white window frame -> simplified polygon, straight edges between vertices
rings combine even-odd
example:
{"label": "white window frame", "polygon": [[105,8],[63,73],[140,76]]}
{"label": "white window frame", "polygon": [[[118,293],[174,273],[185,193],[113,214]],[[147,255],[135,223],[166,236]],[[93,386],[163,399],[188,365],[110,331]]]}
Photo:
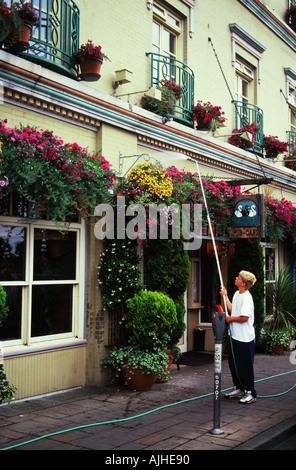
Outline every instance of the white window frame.
{"label": "white window frame", "polygon": [[[279,261],[278,246],[274,244],[262,243],[263,254],[264,258],[264,288],[265,294],[267,289],[267,285],[271,283],[274,283],[278,273],[279,265]],[[273,249],[274,251],[274,258],[275,262],[274,271],[275,279],[270,281],[266,279],[266,249]],[[268,312],[266,312],[266,295],[264,295],[264,313],[265,317],[267,316]]]}
{"label": "white window frame", "polygon": [[[57,230],[56,226],[52,221],[40,220],[33,223],[25,223],[18,217],[0,216],[0,225],[17,226],[25,227],[27,231],[26,242],[26,256],[25,277],[25,281],[0,281],[2,287],[18,286],[22,287],[21,335],[21,339],[9,340],[1,340],[1,346],[4,351],[17,348],[18,351],[23,348],[26,350],[30,347],[42,346],[45,342],[49,345],[53,343],[57,346],[71,340],[84,339],[85,334],[84,329],[84,321],[85,273],[85,238],[86,236],[85,223],[71,223],[67,230],[76,232],[76,278],[73,280],[51,280],[45,281],[33,280],[34,240],[34,229],[46,229]],[[35,285],[73,285],[72,318],[72,329],[70,332],[44,336],[34,337],[30,337],[31,325],[31,305],[32,287]]]}

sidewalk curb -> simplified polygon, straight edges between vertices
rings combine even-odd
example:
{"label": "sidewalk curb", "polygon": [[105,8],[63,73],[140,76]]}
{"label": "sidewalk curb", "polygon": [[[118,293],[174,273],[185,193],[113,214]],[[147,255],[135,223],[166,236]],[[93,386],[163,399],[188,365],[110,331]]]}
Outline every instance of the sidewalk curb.
{"label": "sidewalk curb", "polygon": [[287,438],[293,434],[296,434],[296,415],[292,416],[294,417],[289,418],[278,424],[259,434],[253,438],[243,443],[232,449],[233,450],[272,450]]}

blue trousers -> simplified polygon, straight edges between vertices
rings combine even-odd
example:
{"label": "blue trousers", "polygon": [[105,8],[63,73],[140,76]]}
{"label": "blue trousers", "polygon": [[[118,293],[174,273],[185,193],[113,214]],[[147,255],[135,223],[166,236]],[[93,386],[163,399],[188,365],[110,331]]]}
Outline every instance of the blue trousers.
{"label": "blue trousers", "polygon": [[233,381],[234,386],[240,389],[247,391],[251,391],[253,396],[256,397],[257,394],[254,388],[254,368],[253,370],[255,347],[255,342],[254,340],[248,343],[243,342],[231,339],[233,348],[230,345],[230,349],[228,357],[229,366]]}

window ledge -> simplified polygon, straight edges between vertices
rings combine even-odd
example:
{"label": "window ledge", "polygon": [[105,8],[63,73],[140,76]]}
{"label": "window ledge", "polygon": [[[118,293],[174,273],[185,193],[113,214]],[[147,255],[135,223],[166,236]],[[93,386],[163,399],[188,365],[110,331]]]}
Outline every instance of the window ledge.
{"label": "window ledge", "polygon": [[2,358],[5,359],[11,359],[11,358],[37,354],[51,352],[59,350],[67,349],[71,349],[81,347],[85,347],[87,344],[87,339],[82,339],[70,338],[66,340],[48,341],[43,344],[40,343],[29,346],[22,345],[16,346],[9,346],[3,347],[3,341],[2,344]]}

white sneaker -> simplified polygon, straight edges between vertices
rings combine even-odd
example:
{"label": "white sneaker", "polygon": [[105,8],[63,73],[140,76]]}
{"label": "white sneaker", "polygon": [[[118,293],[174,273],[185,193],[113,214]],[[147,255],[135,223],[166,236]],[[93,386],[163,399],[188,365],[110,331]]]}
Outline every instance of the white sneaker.
{"label": "white sneaker", "polygon": [[225,393],[224,397],[228,399],[233,398],[242,398],[244,395],[244,391],[235,387],[234,387],[233,391]]}
{"label": "white sneaker", "polygon": [[248,404],[256,402],[256,398],[252,395],[251,391],[246,391],[243,397],[238,401],[241,403]]}

